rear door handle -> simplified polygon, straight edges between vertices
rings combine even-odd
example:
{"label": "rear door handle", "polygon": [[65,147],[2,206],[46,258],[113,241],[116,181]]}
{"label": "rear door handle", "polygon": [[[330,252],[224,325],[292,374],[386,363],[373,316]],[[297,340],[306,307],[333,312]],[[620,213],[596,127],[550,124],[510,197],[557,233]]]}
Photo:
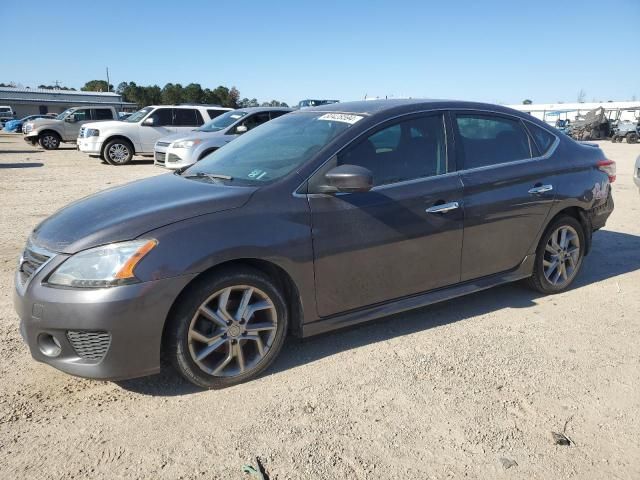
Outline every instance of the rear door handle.
{"label": "rear door handle", "polygon": [[446,213],[448,212],[459,208],[459,203],[457,202],[449,202],[451,203],[446,203],[432,206],[432,207],[425,209],[426,213]]}
{"label": "rear door handle", "polygon": [[543,193],[548,192],[553,190],[553,186],[551,185],[540,185],[542,186],[535,187],[528,190],[528,193],[534,195]]}

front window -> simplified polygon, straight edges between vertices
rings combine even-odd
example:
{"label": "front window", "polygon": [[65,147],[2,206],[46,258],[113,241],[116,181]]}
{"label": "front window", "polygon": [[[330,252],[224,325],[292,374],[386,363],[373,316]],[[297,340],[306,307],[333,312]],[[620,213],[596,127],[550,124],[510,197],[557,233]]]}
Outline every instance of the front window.
{"label": "front window", "polygon": [[123,121],[131,123],[136,123],[140,121],[147,116],[147,114],[153,110],[153,108],[151,107],[146,107],[134,113],[126,119]]}
{"label": "front window", "polygon": [[334,114],[322,112],[288,114],[254,129],[206,157],[182,174],[187,177],[202,174],[219,175],[231,178],[228,183],[249,185],[266,183],[279,179],[302,165],[340,134],[363,117],[355,114]]}
{"label": "front window", "polygon": [[243,117],[247,115],[247,112],[235,111],[229,111],[225,113],[208,122],[198,129],[198,131],[207,132],[213,132],[220,131],[228,127]]}
{"label": "front window", "polygon": [[444,120],[442,114],[405,119],[381,129],[346,149],[338,155],[337,165],[356,165],[364,167],[372,172],[375,186],[429,177],[446,173],[447,165],[446,138]]}
{"label": "front window", "polygon": [[61,113],[55,118],[58,120],[63,120],[70,114],[74,111],[74,108],[69,108]]}

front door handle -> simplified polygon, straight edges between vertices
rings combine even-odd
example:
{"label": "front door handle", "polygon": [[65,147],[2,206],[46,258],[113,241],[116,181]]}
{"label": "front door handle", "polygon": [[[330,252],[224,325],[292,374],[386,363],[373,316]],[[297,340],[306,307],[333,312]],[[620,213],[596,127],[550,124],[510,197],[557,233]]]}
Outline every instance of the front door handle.
{"label": "front door handle", "polygon": [[542,185],[529,189],[527,193],[535,195],[551,191],[553,190],[553,186],[551,185]]}
{"label": "front door handle", "polygon": [[459,203],[457,202],[449,202],[451,203],[446,203],[435,205],[431,207],[426,209],[426,213],[446,213],[448,212],[459,208]]}

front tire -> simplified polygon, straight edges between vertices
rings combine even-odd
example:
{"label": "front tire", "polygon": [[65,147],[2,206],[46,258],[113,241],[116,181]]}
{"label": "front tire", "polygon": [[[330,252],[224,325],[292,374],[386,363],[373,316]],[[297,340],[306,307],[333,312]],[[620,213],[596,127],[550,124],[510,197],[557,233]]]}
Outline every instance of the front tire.
{"label": "front tire", "polygon": [[187,380],[198,386],[209,389],[225,388],[255,378],[273,362],[282,348],[288,329],[288,310],[278,285],[262,272],[251,268],[232,268],[223,270],[200,281],[191,288],[177,306],[168,326],[168,347],[166,351],[179,373]]}
{"label": "front tire", "polygon": [[631,144],[639,142],[638,141],[638,135],[635,133],[629,133],[627,136],[627,143]]}
{"label": "front tire", "polygon": [[133,146],[129,141],[121,139],[114,139],[107,143],[102,151],[102,157],[111,165],[123,165],[128,163],[132,160],[133,154]]}
{"label": "front tire", "polygon": [[585,232],[579,221],[572,217],[563,215],[552,222],[547,228],[541,239],[537,249],[533,273],[528,282],[530,287],[544,294],[555,294],[567,289],[575,279],[582,265],[586,243]]}
{"label": "front tire", "polygon": [[51,132],[46,132],[39,135],[38,140],[39,145],[43,148],[47,150],[53,150],[58,149],[60,144],[61,140],[60,136],[55,133]]}

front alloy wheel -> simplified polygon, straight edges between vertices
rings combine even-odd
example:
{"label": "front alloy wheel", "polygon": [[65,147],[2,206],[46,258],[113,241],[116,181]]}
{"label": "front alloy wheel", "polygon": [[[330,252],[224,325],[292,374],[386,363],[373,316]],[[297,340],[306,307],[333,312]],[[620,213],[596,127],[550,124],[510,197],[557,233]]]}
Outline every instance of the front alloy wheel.
{"label": "front alloy wheel", "polygon": [[167,352],[179,372],[189,381],[204,388],[221,388],[237,384],[257,376],[271,364],[281,349],[288,329],[288,310],[277,283],[262,272],[248,267],[226,269],[198,280],[187,292],[177,306],[169,324]]}
{"label": "front alloy wheel", "polygon": [[121,139],[115,139],[107,143],[102,150],[102,154],[107,162],[112,165],[123,165],[128,163],[132,160],[133,154],[133,146],[127,140]]}
{"label": "front alloy wheel", "polygon": [[44,149],[49,150],[54,150],[58,148],[60,144],[60,138],[53,134],[42,134],[39,139],[39,143]]}
{"label": "front alloy wheel", "polygon": [[194,315],[190,324],[188,336],[189,352],[192,359],[200,369],[212,376],[231,377],[242,374],[255,368],[268,352],[273,344],[277,326],[277,316],[274,304],[266,294],[257,288],[245,285],[236,285],[219,290],[202,303]]}

